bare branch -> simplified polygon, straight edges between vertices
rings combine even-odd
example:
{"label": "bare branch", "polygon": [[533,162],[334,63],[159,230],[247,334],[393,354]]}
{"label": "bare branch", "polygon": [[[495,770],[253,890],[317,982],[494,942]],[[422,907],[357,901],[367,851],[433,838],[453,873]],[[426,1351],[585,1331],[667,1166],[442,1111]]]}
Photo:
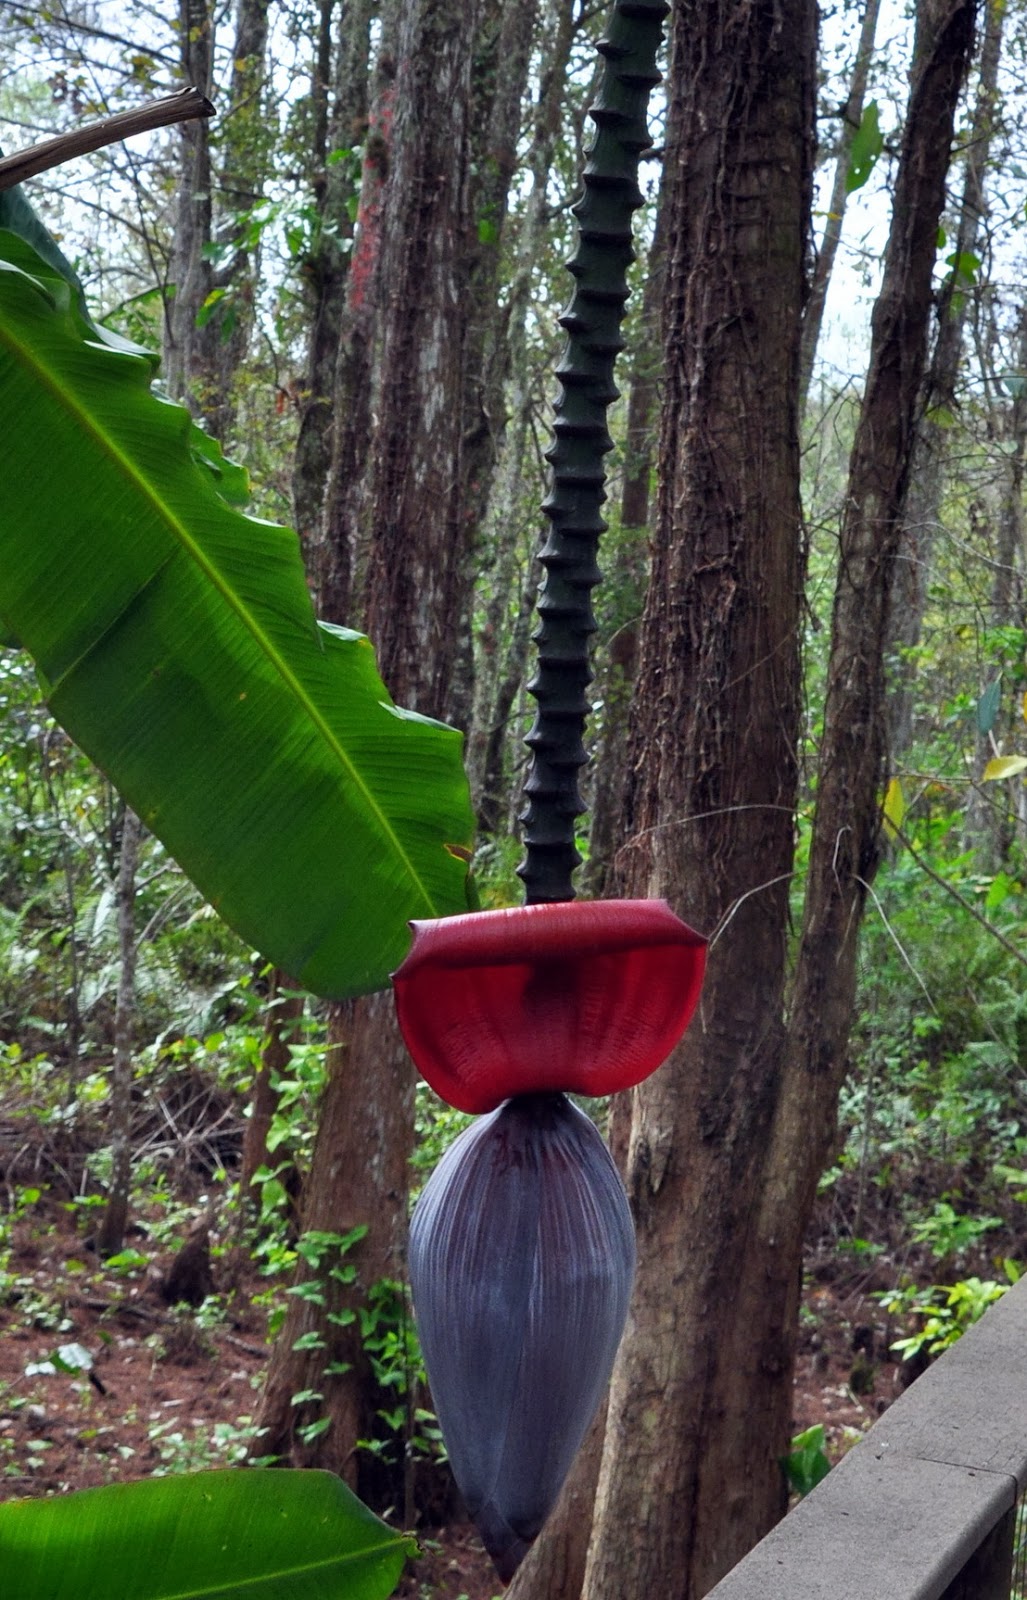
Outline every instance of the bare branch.
{"label": "bare branch", "polygon": [[927,863],[901,829],[893,823],[889,825],[895,837],[909,853],[920,869],[948,894],[1020,964],[1027,967],[1027,957],[991,922],[980,913],[958,890]]}
{"label": "bare branch", "polygon": [[132,136],[183,121],[214,115],[214,108],[211,102],[195,88],[190,87],[146,105],[102,119],[0,160],[0,191],[8,189],[33,176],[86,154]]}

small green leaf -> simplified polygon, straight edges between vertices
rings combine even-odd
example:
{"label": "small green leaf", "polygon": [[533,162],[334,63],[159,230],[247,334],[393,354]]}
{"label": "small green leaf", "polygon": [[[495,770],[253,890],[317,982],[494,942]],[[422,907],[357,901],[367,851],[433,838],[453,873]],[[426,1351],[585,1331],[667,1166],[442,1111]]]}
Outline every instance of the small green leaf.
{"label": "small green leaf", "polygon": [[825,1427],[821,1424],[816,1424],[793,1437],[790,1454],[779,1459],[791,1490],[800,1495],[806,1495],[824,1479],[830,1470],[830,1464],[825,1451]]}
{"label": "small green leaf", "polygon": [[993,727],[998,714],[1001,697],[1001,674],[984,690],[977,704],[976,713],[977,729],[982,736],[988,734]]}
{"label": "small green leaf", "polygon": [[995,875],[989,888],[985,900],[985,910],[990,913],[998,909],[1011,894],[1017,890],[1017,883],[1008,873],[1000,871]]}
{"label": "small green leaf", "polygon": [[946,259],[946,263],[952,270],[953,281],[961,281],[963,285],[972,286],[977,282],[981,261],[979,257],[971,251],[951,253]]}
{"label": "small green leaf", "polygon": [[292,1351],[301,1351],[324,1348],[326,1342],[316,1331],[312,1330],[296,1338],[292,1346]]}
{"label": "small green leaf", "polygon": [[846,180],[846,192],[850,194],[861,188],[868,180],[883,149],[884,139],[880,126],[878,105],[875,99],[867,105],[851,146],[849,170]]}

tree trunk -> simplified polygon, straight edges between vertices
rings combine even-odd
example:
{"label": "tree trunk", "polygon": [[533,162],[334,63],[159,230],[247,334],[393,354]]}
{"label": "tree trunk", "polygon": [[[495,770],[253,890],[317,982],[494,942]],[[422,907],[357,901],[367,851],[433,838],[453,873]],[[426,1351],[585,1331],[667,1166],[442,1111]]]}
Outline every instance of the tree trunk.
{"label": "tree trunk", "polygon": [[[630,376],[620,514],[620,535],[610,579],[618,590],[637,597],[641,608],[648,572],[650,492],[654,450],[653,422],[658,407],[661,375],[660,318],[665,289],[665,209],[660,199],[643,292],[640,321]],[[616,880],[616,853],[619,841],[628,751],[630,706],[637,665],[639,617],[629,613],[609,643],[599,677],[599,693],[603,706],[601,733],[593,757],[595,776],[592,798],[589,857],[583,874],[583,887],[592,897],[603,898]]]}
{"label": "tree trunk", "polygon": [[129,807],[124,808],[116,896],[118,921],[119,969],[114,1028],[114,1053],[110,1085],[110,1132],[112,1151],[112,1170],[104,1213],[98,1230],[97,1251],[103,1257],[118,1253],[123,1247],[130,1198],[133,1154],[132,1131],[133,1048],[136,1011],[135,978],[137,951],[135,921],[136,879],[141,829],[139,819]]}
{"label": "tree trunk", "polygon": [[838,1094],[845,1075],[855,987],[857,942],[865,900],[878,864],[886,749],[884,658],[888,612],[925,360],[932,276],[956,111],[973,43],[975,0],[924,0],[918,18],[910,96],[880,297],[874,310],[869,373],[850,464],[842,524],[811,852],[783,1081],[768,1141],[766,1180],[752,1232],[753,1248],[766,1262],[748,1275],[762,1286],[761,1314],[778,1333],[782,1365],[792,1370],[800,1289],[801,1244],[819,1178],[834,1142]]}
{"label": "tree trunk", "polygon": [[533,272],[544,244],[546,194],[561,124],[561,109],[575,24],[573,9],[561,0],[549,0],[543,15],[541,31],[547,50],[532,120],[532,139],[525,164],[531,183],[516,237],[516,260],[505,309],[510,415],[484,521],[491,547],[479,573],[489,596],[475,664],[474,696],[467,756],[472,795],[482,833],[500,833],[509,804],[509,786],[504,781],[511,709],[526,674],[532,605],[539,578],[533,555],[524,559],[524,537],[526,517],[532,551],[536,542],[540,493],[526,505],[525,485],[535,395],[528,361],[526,331]]}
{"label": "tree trunk", "polygon": [[[891,666],[888,704],[889,746],[893,760],[907,753],[913,741],[916,662],[912,654],[920,640],[933,564],[933,551],[942,511],[945,448],[956,397],[970,284],[967,274],[952,271],[939,301],[937,335],[925,382],[902,518],[901,542],[895,568],[886,651]],[[987,217],[985,182],[996,119],[997,82],[1005,7],[1004,0],[986,0],[986,25],[981,49],[979,82],[965,162],[964,179],[953,253],[959,261],[978,252]]]}
{"label": "tree trunk", "polygon": [[359,612],[367,559],[366,527],[377,378],[376,358],[380,314],[384,306],[379,262],[388,219],[385,198],[392,154],[396,93],[396,5],[385,9],[376,68],[376,85],[363,148],[360,193],[354,242],[335,359],[332,393],[331,459],[327,482],[319,486],[324,503],[315,544],[308,548],[308,566],[321,613],[328,621],[344,622]]}
{"label": "tree trunk", "polygon": [[[671,549],[658,543],[636,707],[643,770],[633,774],[628,820],[635,833],[630,885],[635,892],[666,893],[701,925],[718,925],[699,1019],[662,1073],[636,1091],[628,1184],[639,1222],[640,1266],[633,1315],[614,1376],[607,1440],[585,1586],[588,1600],[665,1593],[687,1600],[705,1593],[784,1511],[785,1489],[776,1458],[787,1448],[804,1229],[831,1140],[851,1018],[857,925],[877,857],[884,746],[884,628],[924,356],[934,254],[958,95],[973,37],[970,0],[928,0],[920,21],[884,282],[874,316],[871,365],[846,496],[811,865],[791,1021],[786,1035],[782,1014],[796,730],[797,461],[794,438],[801,267],[811,69],[812,15],[794,5],[777,36],[750,18],[748,38],[696,35],[708,18],[681,11],[673,56],[703,61],[701,136],[687,140],[696,99],[683,69],[672,81],[673,172],[682,162],[699,192],[683,205],[687,179],[675,184],[671,216],[669,364],[660,523]],[[708,210],[732,232],[688,246],[682,215],[698,234]],[[683,719],[683,760],[672,751],[674,717]],[[712,89],[727,82],[725,99],[711,107]],[[666,1284],[682,1285],[671,1305]]]}
{"label": "tree trunk", "polygon": [[[181,151],[171,272],[174,293],[165,324],[164,370],[168,391],[174,399],[192,398],[208,384],[210,374],[204,372],[201,353],[206,342],[195,322],[212,286],[212,266],[205,252],[212,238],[212,179],[209,120],[203,118],[181,124],[178,131]],[[179,0],[179,30],[183,81],[209,96],[212,84],[214,19],[207,0]]]}
{"label": "tree trunk", "polygon": [[[1027,383],[1018,376],[1011,404],[992,398],[992,412],[999,411],[998,421],[989,428],[992,443],[1001,449],[999,479],[995,489],[997,536],[991,542],[992,574],[986,623],[992,628],[1025,626],[1023,573],[1027,570],[1027,541],[1023,499],[1027,442]],[[991,729],[987,734],[977,733],[970,792],[965,819],[966,843],[976,851],[977,870],[994,874],[1006,866],[1015,835],[1024,832],[1025,785],[1019,780],[983,783],[983,773],[989,760],[999,752]],[[1027,373],[1027,306],[1020,305],[1014,363],[1017,374]],[[1004,753],[1015,754],[1022,745],[1023,720],[1017,704],[1010,719],[1016,731]]]}
{"label": "tree trunk", "polygon": [[[216,176],[212,156],[212,131],[206,118],[180,125],[181,153],[171,274],[175,292],[167,318],[164,359],[167,387],[173,398],[185,400],[216,438],[227,444],[235,422],[236,405],[233,391],[237,369],[247,347],[254,316],[255,251],[238,242],[240,218],[259,198],[269,157],[262,96],[268,26],[268,0],[239,0],[231,82],[226,98],[221,173]],[[211,95],[214,59],[215,12],[206,0],[180,0],[179,27],[183,79]],[[230,249],[230,259],[216,270],[211,255],[217,216],[226,213],[218,242]]]}
{"label": "tree trunk", "polygon": [[[473,730],[478,743],[480,777],[476,797],[476,806],[479,828],[484,835],[493,835],[505,830],[512,788],[506,777],[504,757],[509,746],[512,710],[519,691],[525,684],[530,647],[532,617],[540,578],[540,569],[536,560],[528,564],[506,650],[502,656],[502,671],[488,704],[489,725]],[[504,597],[497,594],[494,622],[498,623]]]}
{"label": "tree trunk", "polygon": [[[359,1226],[368,1230],[360,1243],[344,1254],[331,1245],[315,1270],[302,1272],[299,1281],[319,1285],[324,1302],[292,1295],[287,1319],[274,1348],[258,1422],[266,1431],[256,1442],[256,1454],[274,1454],[296,1466],[315,1466],[340,1473],[354,1488],[359,1485],[357,1441],[372,1430],[367,1412],[368,1366],[360,1338],[357,1312],[372,1285],[384,1277],[403,1278],[406,1231],[407,1165],[413,1116],[414,1077],[407,1056],[391,1047],[393,1023],[391,994],[381,994],[340,1009],[332,1029],[329,1080],[322,1106],[303,1209],[303,1231],[343,1236]],[[321,1398],[294,1405],[293,1396],[307,1391]],[[357,1275],[349,1284],[331,1272],[344,1273],[352,1265]],[[327,1417],[331,1422],[326,1432],[309,1432]],[[374,1082],[367,1081],[370,1062],[374,1063]]]}
{"label": "tree trunk", "polygon": [[475,182],[472,191],[472,226],[467,289],[469,308],[462,417],[463,440],[461,497],[467,534],[462,609],[457,633],[458,648],[446,711],[447,717],[465,732],[471,727],[474,701],[474,548],[481,535],[506,422],[504,389],[511,365],[510,326],[500,293],[509,193],[515,167],[537,3],[490,0],[484,11],[481,45],[474,61],[472,108]]}
{"label": "tree trunk", "polygon": [[230,86],[220,122],[219,209],[225,216],[217,235],[232,254],[212,273],[211,290],[224,296],[203,328],[205,361],[209,368],[211,387],[203,399],[202,414],[213,436],[229,449],[236,424],[237,402],[235,387],[237,372],[247,352],[255,318],[255,303],[260,251],[246,241],[248,215],[262,196],[271,156],[265,84],[269,0],[238,0]]}
{"label": "tree trunk", "polygon": [[261,1050],[260,1065],[255,1079],[250,1108],[244,1132],[239,1177],[239,1193],[245,1203],[250,1199],[250,1187],[259,1168],[270,1163],[267,1139],[280,1098],[272,1080],[286,1072],[290,1061],[289,1047],[296,1034],[296,1026],[303,1017],[305,1001],[301,993],[283,995],[281,991],[286,988],[296,989],[293,981],[276,968],[273,975],[268,1001],[265,1039]]}
{"label": "tree trunk", "polygon": [[470,192],[472,52],[479,11],[456,0],[417,0],[408,7],[401,24],[385,226],[378,270],[389,313],[383,316],[377,397],[378,419],[371,450],[371,490],[365,618],[386,684],[411,707],[438,714],[446,707],[455,652],[455,621],[464,614],[465,589],[470,580],[469,539],[461,493],[463,478],[462,398],[468,333],[467,248],[473,221]]}
{"label": "tree trunk", "polygon": [[622,878],[627,893],[663,897],[699,928],[716,929],[699,1016],[666,1067],[635,1092],[627,1181],[638,1229],[639,1263],[633,1308],[613,1378],[605,1448],[584,1590],[588,1600],[699,1596],[777,1519],[786,1498],[777,1461],[791,1417],[791,1380],[781,1331],[769,1322],[743,1272],[760,1188],[764,1142],[782,1061],[788,889],[792,866],[799,710],[800,503],[797,399],[800,328],[812,169],[815,9],[805,0],[776,7],[724,7],[683,2],[674,10],[665,188],[668,233],[664,408],[655,546],[633,710]]}
{"label": "tree trunk", "polygon": [[830,201],[813,273],[803,319],[800,364],[799,408],[801,418],[805,412],[828,291],[843,227],[854,141],[862,121],[869,71],[873,55],[881,0],[865,0],[862,24],[847,98],[841,110],[841,125]]}
{"label": "tree trunk", "polygon": [[[407,0],[400,15],[393,79],[379,99],[371,140],[377,152],[349,276],[346,339],[371,304],[379,343],[374,381],[374,425],[366,455],[368,536],[366,615],[383,678],[400,704],[430,714],[441,714],[447,705],[470,572],[466,406],[482,346],[471,334],[483,312],[470,283],[478,240],[471,180],[475,156],[472,114],[473,66],[484,7],[455,0]],[[355,1312],[378,1280],[404,1278],[403,1253],[407,1222],[407,1165],[413,1145],[414,1072],[396,1027],[390,994],[334,1009],[330,1023],[332,1058],[304,1212],[305,1230],[366,1225],[369,1231],[352,1252],[356,1281],[332,1289],[328,1307],[295,1297],[274,1353],[260,1422],[271,1430],[259,1447],[345,1471],[373,1504],[396,1503],[402,1485],[394,1477],[384,1483],[371,1455],[354,1462],[355,1442],[374,1433],[377,1398],[356,1321],[326,1323],[326,1311]],[[332,1428],[320,1437],[300,1437],[290,1397],[306,1389],[320,1394]],[[337,407],[333,494],[348,488],[338,478],[343,460],[357,461],[364,418],[341,417]],[[352,524],[338,517],[335,499],[328,524],[333,540],[346,542],[333,571],[352,570]],[[309,1333],[324,1339],[325,1349],[305,1349]],[[352,345],[339,351],[350,377]],[[322,1379],[326,1357],[337,1370]]]}
{"label": "tree trunk", "polygon": [[312,94],[316,106],[313,189],[319,224],[318,245],[308,265],[307,279],[310,286],[310,329],[300,425],[293,467],[293,500],[295,521],[323,617],[340,623],[346,619],[349,603],[349,565],[337,574],[324,559],[327,533],[324,516],[333,444],[333,393],[343,325],[350,256],[346,247],[354,235],[350,207],[357,190],[352,160],[328,161],[329,152],[355,149],[368,135],[370,28],[377,0],[356,0],[340,7],[334,71],[331,64],[331,23],[334,0],[321,0],[320,46]]}

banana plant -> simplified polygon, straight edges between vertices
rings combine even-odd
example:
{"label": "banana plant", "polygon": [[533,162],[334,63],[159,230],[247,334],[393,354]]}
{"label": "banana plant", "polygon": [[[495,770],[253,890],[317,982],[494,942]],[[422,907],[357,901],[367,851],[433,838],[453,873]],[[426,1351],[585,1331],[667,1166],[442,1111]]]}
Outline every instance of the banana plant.
{"label": "banana plant", "polygon": [[592,612],[609,436],[606,423],[632,256],[631,216],[642,201],[636,177],[640,155],[648,147],[647,106],[668,6],[661,0],[617,0],[599,50],[604,60],[582,197],[573,209],[579,226],[572,302],[560,320],[568,335],[551,449],[553,489],[543,508],[551,526],[539,557],[546,572],[539,601],[538,670],[529,688],[537,701],[524,815],[526,905],[415,925],[415,944],[394,979],[397,1013],[410,1053],[429,1084],[459,1109],[483,1114],[450,1150],[423,1190],[411,1224],[410,1281],[428,1374],[455,1477],[501,1578],[511,1579],[548,1516],[609,1379],[626,1318],[634,1271],[634,1233],[624,1189],[601,1136],[567,1094],[604,1095],[630,1088],[657,1069],[682,1034],[698,1003],[707,943],[662,901],[574,903],[575,820],[584,810],[577,777],[587,758],[584,744]]}
{"label": "banana plant", "polygon": [[316,622],[293,533],[242,513],[246,479],[181,409],[154,391],[155,358],[92,324],[72,274],[24,201],[13,192],[0,196],[0,418],[5,460],[0,518],[0,619],[6,640],[30,651],[55,719],[103,770],[229,924],[248,942],[318,995],[337,998],[384,987],[409,945],[408,921],[466,910],[472,820],[458,732],[395,706],[380,680],[369,640],[349,629]]}
{"label": "banana plant", "polygon": [[384,1600],[392,1591],[414,1543],[368,1511],[336,1476],[324,1472],[253,1469],[204,1472],[115,1485],[64,1496],[10,1501],[0,1506],[0,1592],[14,1600],[201,1600]]}

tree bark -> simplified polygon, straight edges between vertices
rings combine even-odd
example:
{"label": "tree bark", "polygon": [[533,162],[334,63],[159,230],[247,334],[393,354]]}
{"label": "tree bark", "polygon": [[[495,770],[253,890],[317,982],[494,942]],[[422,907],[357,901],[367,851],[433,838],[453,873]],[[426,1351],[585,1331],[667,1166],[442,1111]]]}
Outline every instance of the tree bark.
{"label": "tree bark", "polygon": [[136,1010],[135,978],[137,953],[135,919],[136,882],[141,826],[137,816],[128,806],[124,807],[116,895],[118,922],[119,969],[114,1028],[114,1051],[110,1087],[110,1131],[112,1151],[112,1169],[106,1204],[97,1235],[97,1252],[103,1257],[118,1253],[123,1247],[129,1209],[133,1158],[132,1137],[133,1050]]}
{"label": "tree bark", "polygon": [[[650,492],[655,445],[654,420],[658,409],[662,374],[659,318],[665,290],[665,213],[661,196],[648,261],[636,345],[630,373],[620,513],[620,536],[610,577],[617,589],[639,597],[639,612],[648,576]],[[593,757],[595,776],[592,795],[589,857],[583,873],[583,886],[588,894],[602,899],[616,882],[616,860],[628,757],[630,705],[637,666],[639,616],[628,614],[623,620],[606,649],[598,687],[603,706],[601,731]]]}
{"label": "tree bark", "polygon": [[[329,1080],[321,1110],[310,1178],[304,1190],[303,1230],[345,1235],[353,1228],[366,1227],[366,1236],[343,1257],[332,1252],[316,1271],[302,1271],[298,1283],[317,1281],[325,1296],[323,1304],[294,1295],[273,1353],[258,1421],[265,1431],[256,1442],[255,1454],[274,1454],[296,1466],[315,1466],[340,1473],[352,1487],[361,1486],[356,1442],[370,1432],[368,1409],[369,1369],[360,1338],[357,1311],[372,1285],[384,1277],[404,1278],[409,1151],[413,1114],[414,1077],[406,1054],[392,1048],[392,996],[383,993],[340,1009],[330,1039]],[[327,1416],[332,1421],[328,1431],[304,1438],[303,1431]],[[350,1284],[330,1275],[333,1267],[343,1272],[352,1264],[358,1274]],[[307,1390],[322,1398],[295,1405],[292,1396]],[[369,1062],[375,1062],[375,1081],[368,1083]]]}
{"label": "tree bark", "polygon": [[378,421],[371,448],[371,485],[365,624],[375,643],[384,681],[413,708],[440,713],[447,703],[455,651],[455,621],[464,614],[464,594],[470,580],[469,537],[461,495],[463,476],[462,398],[468,332],[468,237],[473,224],[470,193],[472,53],[467,46],[479,23],[479,9],[452,0],[409,5],[401,23],[392,146],[386,195],[387,221],[377,270],[390,313],[383,317],[377,393]]}
{"label": "tree bark", "polygon": [[[988,431],[994,446],[1004,447],[994,496],[997,533],[990,542],[992,567],[987,618],[989,628],[1025,626],[1024,575],[1027,570],[1027,531],[1023,500],[1027,447],[1027,383],[1018,376],[1011,403],[991,398],[993,422]],[[967,846],[975,850],[978,870],[995,874],[1007,864],[1016,833],[1024,834],[1027,791],[1020,781],[983,783],[983,773],[989,760],[998,752],[992,730],[987,734],[977,734],[972,771],[973,781],[967,806],[964,828]],[[1013,366],[1019,375],[1027,371],[1027,306],[1020,304]],[[1018,705],[1004,724],[1017,729],[1005,753],[1019,753],[1023,721]]]}
{"label": "tree bark", "polygon": [[319,222],[318,244],[306,270],[310,297],[310,328],[299,432],[294,460],[292,489],[295,522],[323,617],[341,624],[349,614],[349,563],[328,560],[329,532],[325,525],[326,491],[334,447],[333,399],[343,326],[353,230],[350,207],[357,190],[351,160],[328,162],[329,152],[354,149],[368,135],[370,30],[377,0],[354,0],[340,7],[333,68],[331,42],[332,0],[321,0],[319,53],[312,93],[316,108],[313,191]]}
{"label": "tree bark", "polygon": [[[329,558],[330,599],[350,590],[359,555],[349,514],[338,515],[343,493],[350,511],[358,505],[343,463],[357,464],[362,436],[367,470],[360,489],[367,515],[365,626],[374,639],[381,674],[400,705],[435,716],[446,711],[470,575],[466,407],[483,345],[471,332],[484,315],[471,283],[478,241],[474,203],[474,65],[486,6],[449,0],[406,0],[400,15],[396,49],[372,121],[373,170],[362,200],[339,357],[345,382],[353,378],[354,329],[361,340],[368,307],[376,338],[358,350],[375,406],[357,417],[336,410]],[[402,1279],[407,1217],[407,1165],[413,1145],[414,1074],[386,994],[334,1009],[330,1022],[332,1059],[304,1209],[304,1229],[368,1227],[352,1253],[356,1281],[333,1289],[328,1307],[295,1297],[274,1353],[260,1421],[270,1430],[259,1448],[346,1472],[373,1504],[396,1503],[402,1482],[383,1480],[372,1456],[354,1457],[357,1440],[374,1434],[377,1398],[356,1321],[326,1323],[326,1314],[355,1312],[379,1279]],[[290,1397],[307,1388],[324,1395],[317,1407],[333,1420],[329,1433],[305,1441],[298,1433],[312,1418],[297,1419]],[[324,1339],[324,1349],[294,1346],[311,1332]],[[321,1379],[326,1359],[337,1369]]]}
{"label": "tree bark", "polygon": [[801,418],[805,412],[830,281],[843,229],[854,141],[862,120],[870,67],[873,55],[881,0],[865,0],[862,24],[848,94],[841,110],[841,124],[832,189],[803,319],[800,364],[799,405]]}
{"label": "tree bark", "polygon": [[[212,266],[204,252],[212,237],[212,177],[209,123],[204,119],[183,124],[180,129],[180,162],[171,271],[174,295],[166,315],[163,365],[168,392],[176,399],[188,398],[208,385],[210,375],[204,371],[202,355],[206,342],[195,322],[212,286]],[[209,98],[212,85],[214,37],[214,19],[207,0],[179,0],[179,24],[182,78]]]}
{"label": "tree bark", "polygon": [[[913,652],[920,641],[932,569],[934,547],[941,518],[946,443],[950,435],[948,425],[957,407],[956,396],[970,288],[967,275],[952,271],[938,303],[936,336],[918,416],[912,466],[902,514],[901,542],[896,562],[886,647],[891,683],[888,701],[889,746],[893,761],[905,754],[913,743],[916,667]],[[958,260],[978,252],[987,217],[985,182],[996,121],[997,85],[1005,7],[1004,0],[987,0],[977,91],[965,161],[964,178],[953,252]]]}
{"label": "tree bark", "polygon": [[531,183],[517,230],[515,263],[505,310],[510,413],[484,519],[489,548],[478,573],[489,596],[475,660],[474,696],[467,753],[472,796],[483,834],[501,832],[509,805],[509,785],[504,781],[510,743],[511,711],[518,689],[526,677],[532,605],[540,574],[532,557],[524,558],[525,520],[529,518],[531,546],[535,546],[539,512],[534,501],[526,508],[525,485],[535,394],[527,351],[526,331],[533,273],[544,245],[546,195],[561,123],[561,109],[575,27],[573,8],[560,0],[548,0],[540,29],[548,51],[539,76],[539,91],[532,118],[532,138],[525,164]]}
{"label": "tree bark", "polygon": [[639,1263],[633,1307],[613,1378],[604,1455],[584,1588],[588,1600],[700,1596],[772,1524],[785,1505],[778,1462],[791,1414],[791,1379],[782,1332],[763,1315],[757,1282],[746,1282],[747,1253],[758,1201],[765,1136],[784,1053],[783,1001],[800,693],[798,650],[801,527],[797,401],[800,328],[812,172],[815,12],[807,0],[776,7],[723,7],[683,0],[673,12],[665,189],[668,233],[664,407],[655,541],[632,723],[621,882],[630,895],[662,895],[699,928],[716,929],[699,1016],[666,1067],[635,1092],[627,1185],[638,1227]]}
{"label": "tree bark", "polygon": [[[665,893],[701,926],[718,924],[699,1019],[662,1073],[636,1090],[628,1185],[639,1223],[640,1266],[634,1308],[615,1374],[585,1594],[591,1600],[669,1592],[683,1600],[705,1593],[784,1510],[785,1489],[776,1458],[787,1447],[804,1229],[831,1140],[851,1018],[857,929],[877,857],[885,747],[883,661],[885,622],[924,359],[935,246],[957,101],[974,33],[972,0],[927,0],[919,20],[910,101],[881,296],[875,309],[870,372],[853,454],[843,524],[809,882],[789,1029],[782,1020],[795,771],[798,520],[795,424],[813,18],[795,5],[781,25],[787,48],[747,13],[748,34],[728,39],[685,5],[677,15],[671,107],[674,167],[701,185],[684,205],[682,179],[671,203],[667,402],[658,548],[647,613],[636,715],[640,739],[627,816],[635,835],[629,885],[634,892]],[[701,97],[692,88],[682,56],[703,62]],[[701,231],[706,211],[730,227],[724,239]]]}
{"label": "tree bark", "polygon": [[211,289],[225,295],[203,328],[205,355],[210,371],[210,390],[203,398],[202,413],[213,436],[229,449],[235,429],[238,405],[235,389],[237,373],[248,349],[255,318],[256,281],[259,273],[260,249],[246,242],[247,218],[263,194],[270,158],[265,82],[269,0],[237,0],[236,29],[227,104],[220,120],[219,159],[219,208],[225,219],[218,232],[221,243],[231,247],[230,257],[212,273]]}
{"label": "tree bark", "polygon": [[[174,398],[183,399],[218,439],[227,445],[236,421],[235,378],[249,340],[254,314],[255,250],[237,242],[241,214],[250,210],[261,194],[268,158],[262,99],[268,27],[268,0],[238,0],[231,83],[222,112],[221,171],[215,172],[212,131],[207,121],[183,124],[172,269],[174,295],[166,321],[164,360],[167,388]],[[209,96],[212,91],[216,15],[207,0],[180,0],[179,20],[183,79]],[[216,269],[210,254],[221,216],[220,242],[231,249],[229,260]]]}
{"label": "tree bark", "polygon": [[244,1132],[239,1177],[239,1192],[244,1202],[250,1201],[254,1175],[261,1166],[271,1164],[267,1141],[279,1099],[273,1080],[285,1072],[290,1062],[289,1046],[296,1034],[296,1026],[303,1017],[305,1001],[301,994],[282,995],[281,990],[296,987],[287,976],[276,968],[270,988],[265,1039],[261,1050],[260,1065],[254,1083],[249,1115]]}

